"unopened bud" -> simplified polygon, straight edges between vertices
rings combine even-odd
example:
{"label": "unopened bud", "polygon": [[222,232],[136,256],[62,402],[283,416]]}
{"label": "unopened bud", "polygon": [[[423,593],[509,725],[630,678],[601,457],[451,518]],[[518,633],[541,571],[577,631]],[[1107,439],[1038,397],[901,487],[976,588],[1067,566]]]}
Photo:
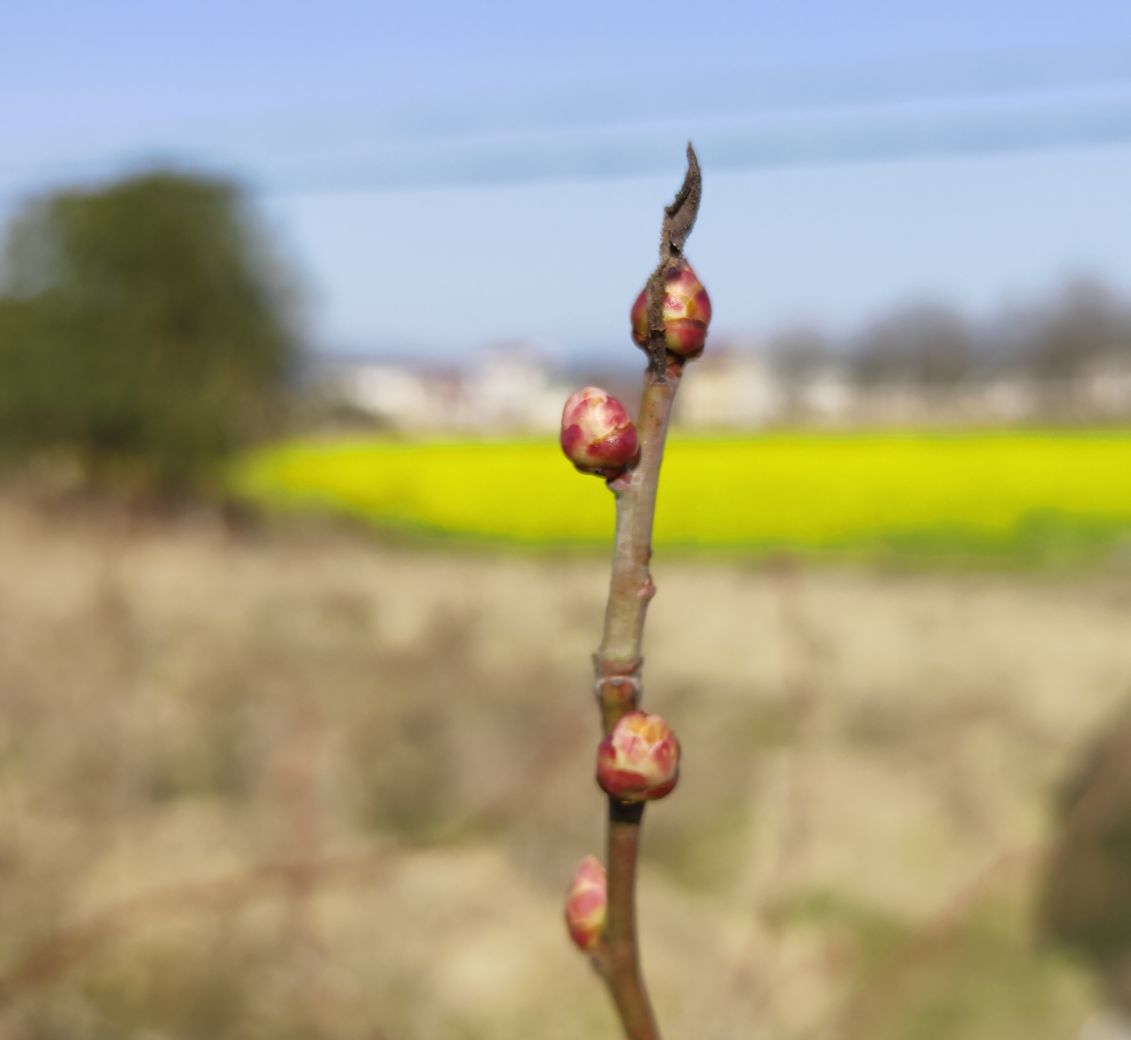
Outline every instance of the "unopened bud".
{"label": "unopened bud", "polygon": [[593,952],[603,943],[606,916],[607,894],[606,871],[598,859],[592,854],[583,859],[576,872],[567,894],[565,917],[571,939],[582,951]]}
{"label": "unopened bud", "polygon": [[561,445],[564,452],[578,470],[609,478],[617,476],[636,459],[638,452],[638,440],[635,426],[621,403],[606,391],[595,387],[585,387],[572,395],[565,403],[561,424]]}
{"label": "unopened bud", "polygon": [[611,733],[599,746],[597,760],[597,781],[606,793],[620,801],[633,802],[662,798],[675,787],[679,773],[680,746],[668,723],[660,716],[637,711],[622,716]]}
{"label": "unopened bud", "polygon": [[[664,291],[662,314],[665,348],[685,359],[694,358],[702,352],[711,315],[711,303],[706,290],[688,263],[681,260],[664,274]],[[636,299],[631,312],[632,331],[634,342],[646,349],[650,340],[647,286]]]}

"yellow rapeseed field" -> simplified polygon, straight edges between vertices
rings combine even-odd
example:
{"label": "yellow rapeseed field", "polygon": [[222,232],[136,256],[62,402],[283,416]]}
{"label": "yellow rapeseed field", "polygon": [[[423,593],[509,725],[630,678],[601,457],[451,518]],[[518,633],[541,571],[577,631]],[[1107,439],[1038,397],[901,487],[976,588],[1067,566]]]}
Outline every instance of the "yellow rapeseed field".
{"label": "yellow rapeseed field", "polygon": [[[774,434],[705,440],[674,435],[665,460],[657,518],[656,545],[671,548],[762,553],[783,550],[809,554],[995,558],[1010,560],[1071,558],[1114,550],[1131,539],[1131,430],[931,433]],[[274,506],[326,508],[359,516],[387,530],[532,547],[608,545],[611,535],[614,501],[600,480],[575,473],[552,441],[419,440],[295,440],[245,458],[233,476],[237,491]]]}

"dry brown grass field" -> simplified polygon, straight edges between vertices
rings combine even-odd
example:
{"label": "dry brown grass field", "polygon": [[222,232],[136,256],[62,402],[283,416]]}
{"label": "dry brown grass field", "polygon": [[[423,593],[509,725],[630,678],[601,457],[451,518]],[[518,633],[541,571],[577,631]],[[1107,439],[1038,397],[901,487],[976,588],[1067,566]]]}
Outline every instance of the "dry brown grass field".
{"label": "dry brown grass field", "polygon": [[[0,1030],[3,1040],[125,1038],[356,1038],[360,1040],[577,1040],[618,1035],[606,995],[563,933],[561,895],[579,857],[600,847],[603,809],[591,776],[597,727],[588,658],[598,639],[607,572],[603,561],[405,552],[346,530],[296,526],[237,534],[207,520],[147,521],[37,508],[10,498],[0,505]],[[1131,695],[1131,574],[901,574],[660,560],[646,644],[647,703],[675,724],[686,752],[681,788],[647,812],[641,898],[644,957],[665,1035],[700,1039],[1070,1038],[1097,1002],[1083,969],[1035,942],[1032,908],[1053,834],[1052,795],[1082,748]]]}

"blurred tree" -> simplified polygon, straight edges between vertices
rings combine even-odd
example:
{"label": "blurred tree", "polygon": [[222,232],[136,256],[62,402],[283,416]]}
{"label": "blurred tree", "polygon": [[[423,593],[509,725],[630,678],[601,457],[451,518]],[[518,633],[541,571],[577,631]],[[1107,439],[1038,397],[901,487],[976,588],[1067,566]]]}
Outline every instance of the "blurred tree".
{"label": "blurred tree", "polygon": [[126,180],[99,191],[68,191],[28,204],[9,230],[0,271],[0,442],[20,456],[51,449],[74,454],[92,479],[163,496],[202,489],[216,476],[218,465],[234,447],[264,429],[275,413],[296,354],[291,288],[250,218],[240,193],[227,182],[156,172]]}
{"label": "blurred tree", "polygon": [[974,334],[964,318],[952,309],[938,304],[916,304],[898,310],[874,323],[862,336],[854,352],[853,371],[857,380],[864,385],[891,382],[913,385],[927,391],[943,391],[957,387],[970,377],[974,362]]}
{"label": "blurred tree", "polygon": [[1053,382],[1072,378],[1095,361],[1131,356],[1131,310],[1109,287],[1088,279],[1078,279],[1068,284],[1054,303],[1041,317],[1034,330],[1026,358],[1029,369],[1037,379]]}
{"label": "blurred tree", "polygon": [[798,325],[787,328],[776,335],[769,346],[774,368],[781,383],[788,411],[795,411],[802,408],[805,391],[823,368],[829,364],[833,357],[832,349],[821,331],[813,326]]}

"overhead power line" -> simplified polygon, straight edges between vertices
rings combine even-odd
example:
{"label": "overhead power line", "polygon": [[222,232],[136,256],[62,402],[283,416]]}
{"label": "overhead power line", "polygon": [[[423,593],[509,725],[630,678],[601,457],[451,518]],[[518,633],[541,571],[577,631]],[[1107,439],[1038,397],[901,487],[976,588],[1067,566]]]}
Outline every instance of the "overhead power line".
{"label": "overhead power line", "polygon": [[954,68],[895,66],[864,70],[827,70],[808,79],[800,73],[746,77],[745,86],[723,90],[718,83],[690,89],[677,107],[666,106],[663,120],[644,118],[649,110],[639,98],[610,96],[605,104],[584,104],[584,92],[541,106],[538,98],[453,101],[384,113],[323,114],[317,122],[274,118],[243,128],[199,126],[173,137],[165,130],[143,144],[125,142],[102,153],[0,168],[0,202],[37,186],[108,177],[141,165],[169,164],[223,171],[273,193],[373,191],[413,188],[499,185],[553,179],[596,179],[670,173],[673,139],[692,137],[712,169],[757,169],[1131,145],[1131,53],[1116,49],[1094,56],[1090,65],[1078,55],[1006,60],[993,66],[967,58],[967,76]]}

